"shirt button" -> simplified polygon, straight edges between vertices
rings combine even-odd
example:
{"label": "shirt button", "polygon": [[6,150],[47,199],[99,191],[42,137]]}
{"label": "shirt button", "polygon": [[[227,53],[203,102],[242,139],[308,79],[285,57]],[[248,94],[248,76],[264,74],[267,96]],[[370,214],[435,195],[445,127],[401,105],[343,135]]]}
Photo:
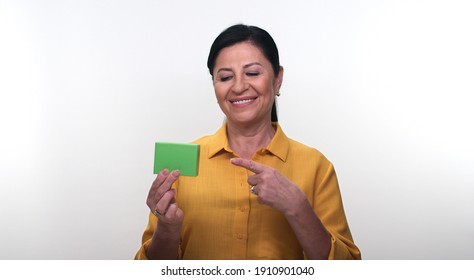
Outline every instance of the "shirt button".
{"label": "shirt button", "polygon": [[241,212],[245,212],[246,210],[246,208],[245,207],[241,207],[240,210]]}
{"label": "shirt button", "polygon": [[237,234],[237,239],[242,239],[243,235],[242,237],[242,234],[238,233],[240,234]]}

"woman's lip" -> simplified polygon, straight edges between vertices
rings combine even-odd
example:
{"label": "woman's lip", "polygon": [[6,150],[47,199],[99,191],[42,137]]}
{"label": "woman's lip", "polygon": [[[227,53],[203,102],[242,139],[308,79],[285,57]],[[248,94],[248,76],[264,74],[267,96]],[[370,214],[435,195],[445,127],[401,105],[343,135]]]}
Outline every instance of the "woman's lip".
{"label": "woman's lip", "polygon": [[235,105],[241,105],[249,103],[257,99],[259,97],[244,97],[246,98],[241,98],[237,100],[230,100],[231,103]]}

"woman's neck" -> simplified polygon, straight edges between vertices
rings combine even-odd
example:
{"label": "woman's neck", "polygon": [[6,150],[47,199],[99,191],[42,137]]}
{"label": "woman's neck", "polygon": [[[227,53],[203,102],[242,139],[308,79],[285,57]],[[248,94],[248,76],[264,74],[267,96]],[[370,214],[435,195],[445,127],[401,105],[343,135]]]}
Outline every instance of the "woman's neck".
{"label": "woman's neck", "polygon": [[255,153],[257,151],[268,146],[274,135],[275,131],[270,120],[266,122],[254,125],[245,126],[237,125],[227,122],[227,133],[229,144],[232,150],[238,155],[243,158],[247,159],[251,159]]}

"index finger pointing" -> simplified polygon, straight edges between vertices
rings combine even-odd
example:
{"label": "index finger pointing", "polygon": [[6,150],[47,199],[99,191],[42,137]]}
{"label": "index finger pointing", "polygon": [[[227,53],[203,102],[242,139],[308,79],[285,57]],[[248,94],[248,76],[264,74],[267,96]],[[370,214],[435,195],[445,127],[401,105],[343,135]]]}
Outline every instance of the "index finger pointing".
{"label": "index finger pointing", "polygon": [[255,173],[256,174],[258,174],[264,171],[266,167],[265,165],[255,162],[254,161],[241,158],[233,158],[230,160],[232,164],[245,168]]}

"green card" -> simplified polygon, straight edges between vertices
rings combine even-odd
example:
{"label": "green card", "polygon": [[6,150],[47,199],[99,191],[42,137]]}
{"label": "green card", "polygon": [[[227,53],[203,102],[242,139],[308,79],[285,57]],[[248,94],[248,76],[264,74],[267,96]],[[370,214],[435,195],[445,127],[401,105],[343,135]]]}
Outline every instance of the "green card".
{"label": "green card", "polygon": [[154,174],[158,174],[162,170],[166,168],[171,172],[176,169],[180,170],[180,175],[185,176],[197,176],[198,172],[199,149],[199,145],[197,144],[169,143],[171,142],[156,142],[155,145],[154,170]]}

